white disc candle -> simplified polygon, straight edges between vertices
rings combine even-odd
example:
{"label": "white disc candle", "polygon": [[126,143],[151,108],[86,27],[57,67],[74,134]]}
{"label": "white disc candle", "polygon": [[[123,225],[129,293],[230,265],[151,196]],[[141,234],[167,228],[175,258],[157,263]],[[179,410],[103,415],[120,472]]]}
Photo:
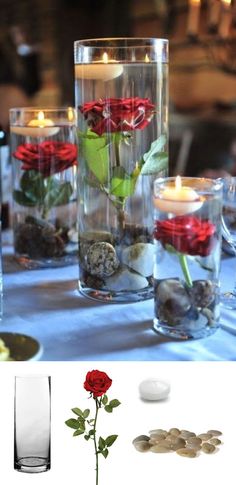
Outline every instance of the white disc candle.
{"label": "white disc candle", "polygon": [[105,52],[102,57],[101,61],[95,61],[90,64],[79,64],[75,65],[75,78],[91,79],[97,80],[108,81],[114,79],[122,74],[123,70],[123,65],[119,63],[113,59],[109,59],[107,53]]}
{"label": "white disc candle", "polygon": [[54,122],[50,119],[45,117],[43,111],[39,111],[37,117],[37,118],[30,120],[27,126],[11,126],[11,132],[20,135],[24,136],[39,137],[47,137],[52,136],[58,133],[60,128],[55,126]]}
{"label": "white disc candle", "polygon": [[154,206],[158,209],[163,212],[168,212],[178,216],[193,212],[199,210],[202,205],[203,201],[198,194],[192,187],[182,186],[181,177],[177,175],[175,182],[175,186],[171,186],[163,188],[158,195],[159,196],[154,197]]}

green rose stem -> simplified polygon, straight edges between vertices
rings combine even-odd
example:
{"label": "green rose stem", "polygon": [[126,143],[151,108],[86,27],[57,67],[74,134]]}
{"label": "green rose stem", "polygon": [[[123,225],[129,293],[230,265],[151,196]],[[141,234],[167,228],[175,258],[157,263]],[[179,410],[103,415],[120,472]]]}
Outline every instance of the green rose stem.
{"label": "green rose stem", "polygon": [[183,274],[185,279],[185,281],[188,287],[192,287],[193,285],[191,276],[189,270],[188,266],[187,259],[186,255],[181,253],[178,253],[178,256]]}
{"label": "green rose stem", "polygon": [[95,398],[96,406],[96,410],[94,423],[93,428],[94,432],[93,436],[95,453],[96,459],[96,485],[98,485],[99,469],[98,455],[98,451],[96,437],[96,428],[98,415],[98,411],[100,407],[100,405],[97,398]]}
{"label": "green rose stem", "polygon": [[[118,197],[119,205],[116,205],[118,213],[118,225],[121,236],[123,235],[125,227],[125,213],[124,209],[125,203],[125,198],[123,197]],[[121,134],[119,133],[115,133],[114,137],[115,153],[116,167],[121,167],[120,154]]]}

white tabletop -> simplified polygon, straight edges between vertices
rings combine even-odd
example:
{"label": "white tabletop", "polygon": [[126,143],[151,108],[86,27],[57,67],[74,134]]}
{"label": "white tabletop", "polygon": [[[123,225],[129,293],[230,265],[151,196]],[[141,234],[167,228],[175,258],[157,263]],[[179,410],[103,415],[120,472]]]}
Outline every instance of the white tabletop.
{"label": "white tabletop", "polygon": [[[152,328],[153,308],[153,300],[129,304],[116,304],[95,302],[80,295],[77,289],[78,270],[77,265],[55,269],[23,270],[13,258],[11,248],[5,246],[3,259],[4,273],[3,277],[4,287],[4,310],[3,319],[0,325],[1,331],[17,332],[29,335],[37,339],[43,345],[43,353],[40,360],[49,361],[69,361],[84,360],[88,361],[119,360],[236,360],[236,320],[235,311],[222,308],[221,315],[221,328],[213,335],[204,339],[186,342],[174,341],[163,337],[154,332]],[[222,262],[221,280],[223,289],[230,289],[236,276],[236,260],[231,257],[225,257]]]}

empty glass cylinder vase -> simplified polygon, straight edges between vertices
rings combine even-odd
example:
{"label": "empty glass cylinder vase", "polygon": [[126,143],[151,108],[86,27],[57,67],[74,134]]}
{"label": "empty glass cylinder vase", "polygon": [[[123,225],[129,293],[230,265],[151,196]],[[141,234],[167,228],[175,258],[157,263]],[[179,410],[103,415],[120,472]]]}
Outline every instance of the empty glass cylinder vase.
{"label": "empty glass cylinder vase", "polygon": [[15,379],[15,402],[14,425],[14,466],[15,470],[28,473],[37,473],[46,471],[50,469],[50,439],[51,435],[50,422],[51,408],[50,385],[50,376],[17,376]]}

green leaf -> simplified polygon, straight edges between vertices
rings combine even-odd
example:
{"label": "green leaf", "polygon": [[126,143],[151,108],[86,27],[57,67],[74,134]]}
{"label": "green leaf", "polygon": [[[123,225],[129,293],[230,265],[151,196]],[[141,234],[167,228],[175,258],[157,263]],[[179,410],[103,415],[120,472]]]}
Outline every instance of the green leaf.
{"label": "green leaf", "polygon": [[90,430],[89,433],[90,436],[93,436],[95,434],[95,430]]}
{"label": "green leaf", "polygon": [[42,204],[43,201],[46,193],[45,180],[47,180],[43,178],[42,174],[33,170],[28,170],[23,173],[23,174],[20,181],[20,186],[22,190],[25,194],[27,196],[39,204]]}
{"label": "green leaf", "polygon": [[105,184],[107,181],[109,174],[109,151],[108,147],[105,143],[104,137],[101,137],[94,133],[93,134],[89,129],[86,137],[82,138],[82,145],[81,149],[84,157],[89,168],[99,181],[100,183]]}
{"label": "green leaf", "polygon": [[133,177],[126,173],[125,169],[122,167],[115,167],[113,171],[113,176],[111,180],[111,186],[110,193],[118,197],[122,197],[124,198],[132,195],[134,192],[136,181]]}
{"label": "green leaf", "polygon": [[108,454],[109,454],[109,450],[108,449],[104,449],[106,450],[101,451],[101,454],[105,457],[103,458],[107,458]]}
{"label": "green leaf", "polygon": [[73,434],[73,436],[76,436],[84,434],[84,431],[77,429],[79,430],[76,430]]}
{"label": "green leaf", "polygon": [[158,139],[153,142],[149,151],[143,155],[143,161],[144,163],[141,170],[141,175],[151,175],[156,174],[161,171],[166,169],[168,165],[168,157],[167,153],[162,150],[166,142],[166,135],[161,135]]}
{"label": "green leaf", "polygon": [[20,205],[29,207],[33,207],[37,205],[37,203],[26,195],[22,191],[18,190],[14,190],[13,193],[13,199]]}
{"label": "green leaf", "polygon": [[88,420],[88,423],[91,425],[94,423],[95,419],[92,419]]}
{"label": "green leaf", "polygon": [[109,406],[111,406],[113,408],[117,407],[121,404],[119,400],[115,399],[114,399],[110,401]]}
{"label": "green leaf", "polygon": [[84,438],[87,442],[90,438],[90,436],[88,435],[84,435]]}
{"label": "green leaf", "polygon": [[106,412],[111,413],[112,413],[113,409],[110,405],[106,405],[104,409],[105,409]]}
{"label": "green leaf", "polygon": [[116,440],[118,436],[119,435],[111,435],[107,437],[105,441],[106,442],[106,446],[109,447],[113,445],[113,444]]}
{"label": "green leaf", "polygon": [[106,394],[102,397],[102,404],[105,405],[108,403],[108,398]]}
{"label": "green leaf", "polygon": [[66,421],[65,420],[65,424],[69,427],[73,429],[77,429],[80,428],[80,424],[79,421],[78,421],[75,419],[72,418],[70,419]]}
{"label": "green leaf", "polygon": [[85,419],[89,416],[90,412],[90,410],[89,409],[85,409],[84,413],[83,411],[83,416]]}
{"label": "green leaf", "polygon": [[99,450],[103,450],[105,448],[106,444],[105,440],[101,437],[99,437],[98,446],[99,446]]}
{"label": "green leaf", "polygon": [[83,411],[76,407],[77,408],[72,408],[72,412],[78,416],[84,417],[83,416]]}
{"label": "green leaf", "polygon": [[69,203],[73,190],[71,185],[70,182],[66,182],[62,183],[54,181],[54,183],[50,185],[47,189],[47,192],[44,201],[44,205],[49,209],[56,206],[65,205]]}

